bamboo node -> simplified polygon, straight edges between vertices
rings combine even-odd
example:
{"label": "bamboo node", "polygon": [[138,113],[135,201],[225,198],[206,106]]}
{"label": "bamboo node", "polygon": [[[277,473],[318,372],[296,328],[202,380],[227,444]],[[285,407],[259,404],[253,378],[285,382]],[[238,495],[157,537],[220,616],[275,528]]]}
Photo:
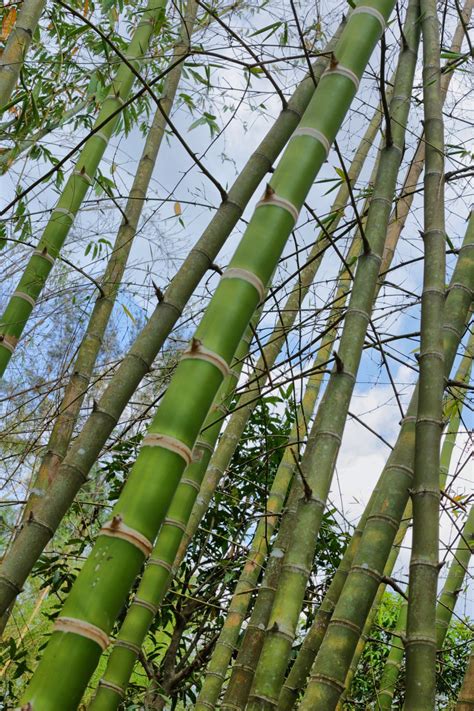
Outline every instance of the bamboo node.
{"label": "bamboo node", "polygon": [[333,616],[330,623],[331,625],[340,626],[344,627],[353,631],[359,636],[361,635],[362,629],[360,626],[350,620],[343,618],[338,618]]}
{"label": "bamboo node", "polygon": [[352,565],[350,573],[357,573],[365,575],[374,579],[379,584],[383,575],[378,570],[370,567],[365,563],[364,563],[360,565]]}
{"label": "bamboo node", "polygon": [[114,646],[119,647],[121,647],[128,650],[132,652],[137,656],[139,655],[141,649],[140,646],[126,640],[123,640],[119,638],[117,638],[114,643]]}
{"label": "bamboo node", "polygon": [[221,278],[221,280],[228,279],[239,279],[245,281],[253,286],[257,291],[259,298],[259,302],[263,301],[265,294],[265,287],[263,283],[257,275],[245,269],[234,267],[229,267],[224,273]]}
{"label": "bamboo node", "polygon": [[[75,175],[80,178],[81,178],[90,186],[92,186],[94,181],[92,177],[88,175],[85,171],[85,170],[84,166],[81,170],[77,170],[73,171],[73,175]],[[59,209],[56,209],[55,212],[59,212]]]}
{"label": "bamboo node", "polygon": [[181,357],[181,360],[192,359],[202,360],[211,364],[218,368],[224,378],[228,376],[230,369],[226,360],[217,353],[205,347],[199,339],[193,337],[190,345],[187,350],[184,351]]}
{"label": "bamboo node", "polygon": [[43,248],[45,249],[39,250],[41,249],[37,249],[33,251],[33,256],[39,257],[47,261],[52,265],[54,265],[55,261],[54,257],[50,254],[48,252],[46,247]]}
{"label": "bamboo node", "polygon": [[54,631],[66,633],[70,633],[85,637],[98,644],[103,652],[109,646],[109,638],[106,632],[95,625],[80,619],[69,617],[58,617],[54,625]]}
{"label": "bamboo node", "polygon": [[192,487],[195,491],[199,492],[201,487],[200,487],[199,483],[190,478],[186,477],[183,477],[180,481],[180,485],[183,485]]}
{"label": "bamboo node", "polygon": [[158,607],[152,603],[137,597],[135,597],[132,603],[133,604],[148,610],[154,617],[157,613]]}
{"label": "bamboo node", "polygon": [[331,143],[329,139],[319,130],[315,128],[311,127],[298,126],[295,130],[292,135],[292,139],[299,136],[308,136],[313,138],[319,142],[323,147],[325,151],[327,157],[330,151]]}
{"label": "bamboo node", "polygon": [[183,523],[177,520],[169,518],[165,518],[162,525],[166,525],[177,528],[183,532],[183,534],[186,530],[186,525]]}
{"label": "bamboo node", "polygon": [[99,686],[101,686],[115,693],[122,698],[124,697],[125,693],[124,689],[121,687],[111,682],[106,680],[102,677],[99,681]]}
{"label": "bamboo node", "polygon": [[22,291],[16,290],[18,291],[13,292],[12,297],[20,298],[21,299],[27,302],[32,308],[34,307],[36,303],[35,299],[28,294]]}
{"label": "bamboo node", "polygon": [[382,13],[375,8],[368,6],[362,5],[358,5],[351,13],[350,18],[358,14],[366,14],[370,15],[376,19],[379,23],[381,27],[381,32],[384,32],[386,27],[386,21]]}
{"label": "bamboo node", "polygon": [[180,455],[184,460],[187,466],[192,462],[192,451],[187,445],[176,438],[165,434],[155,433],[148,432],[142,440],[142,446],[161,447]]}
{"label": "bamboo node", "polygon": [[311,682],[321,683],[322,684],[336,689],[340,693],[344,692],[345,688],[345,684],[336,678],[325,674],[317,673],[319,674],[311,675],[310,678]]}
{"label": "bamboo node", "polygon": [[358,91],[359,87],[360,81],[356,74],[349,68],[342,65],[339,63],[335,66],[331,66],[326,69],[321,78],[328,77],[332,74],[338,74],[348,79],[352,82],[355,87],[355,90]]}
{"label": "bamboo node", "polygon": [[287,211],[292,216],[295,223],[298,221],[299,211],[295,205],[285,198],[278,196],[270,185],[267,185],[263,198],[258,202],[255,209],[266,206],[274,206],[279,207]]}
{"label": "bamboo node", "polygon": [[162,559],[157,558],[153,557],[150,557],[147,562],[148,565],[155,565],[163,568],[169,572],[173,571],[172,570],[172,565]]}
{"label": "bamboo node", "polygon": [[116,537],[129,543],[140,550],[146,557],[151,553],[153,546],[152,542],[145,536],[138,531],[124,524],[121,515],[115,515],[112,519],[104,524],[100,530],[99,535],[102,535],[110,537]]}

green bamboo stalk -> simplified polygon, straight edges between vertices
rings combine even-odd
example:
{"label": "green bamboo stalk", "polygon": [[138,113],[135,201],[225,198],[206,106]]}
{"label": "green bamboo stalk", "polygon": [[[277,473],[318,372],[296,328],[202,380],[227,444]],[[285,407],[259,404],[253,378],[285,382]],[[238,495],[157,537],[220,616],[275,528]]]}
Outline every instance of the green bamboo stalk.
{"label": "green bamboo stalk", "polygon": [[435,627],[439,548],[439,487],[440,445],[444,380],[442,327],[444,310],[446,261],[445,254],[444,189],[444,130],[440,92],[440,31],[435,0],[421,0],[421,21],[423,36],[423,87],[426,152],[424,180],[424,269],[421,311],[421,327],[419,392],[416,428],[414,485],[411,493],[413,504],[413,539],[410,565],[406,652],[406,711],[430,711],[434,708],[436,689],[436,638]]}
{"label": "green bamboo stalk", "polygon": [[157,537],[152,553],[147,563],[137,591],[118,634],[95,696],[89,707],[89,711],[112,711],[117,708],[125,693],[137,657],[152,622],[169,586],[172,566],[193,506],[199,493],[203,478],[222,426],[224,416],[228,411],[240,374],[244,360],[248,353],[254,329],[258,321],[258,313],[238,347],[230,373],[224,380],[217,394],[215,402],[206,418],[204,425],[193,451],[194,459],[187,467],[174,496],[164,522]]}
{"label": "green bamboo stalk", "polygon": [[291,544],[285,557],[281,576],[248,704],[249,711],[274,708],[277,704],[282,685],[313,560],[315,544],[332,480],[334,468],[357,375],[368,325],[376,294],[378,276],[402,152],[415,70],[418,41],[418,3],[414,0],[408,7],[404,30],[407,43],[401,50],[390,108],[392,131],[392,143],[386,145],[382,151],[365,231],[366,243],[371,246],[360,256],[343,327],[336,362],[317,413],[301,464],[311,493],[300,500]]}
{"label": "green bamboo stalk", "polygon": [[181,60],[187,54],[198,7],[194,0],[188,0],[170,65],[171,69],[165,79],[162,96],[160,100],[162,111],[157,109],[144,146],[113,248],[101,283],[102,293],[96,301],[79,348],[63,397],[33,488],[23,513],[23,522],[57,475],[59,467],[67,452],[80,409],[90,383],[94,368],[111,315],[133,243],[151,179],[167,124],[165,116],[169,115],[177,90],[183,67]]}
{"label": "green bamboo stalk", "polygon": [[287,503],[284,510],[278,531],[265,567],[263,577],[253,609],[244,634],[221,707],[222,711],[227,711],[245,708],[253,677],[253,672],[259,658],[272,605],[281,572],[281,565],[289,543],[295,521],[298,500],[302,496],[303,488],[300,476],[294,476]]}
{"label": "green bamboo stalk", "polygon": [[[93,184],[95,174],[119,118],[118,114],[112,118],[113,114],[123,105],[131,90],[135,77],[134,73],[126,63],[122,62],[119,67],[93,127],[99,127],[110,118],[104,126],[89,138],[83,147],[73,170],[53,211],[37,247],[33,253],[1,319],[0,328],[0,377],[3,375],[30,315],[64,243],[78,211],[89,188]],[[137,69],[140,67],[140,60],[146,52],[155,29],[164,23],[166,0],[148,0],[125,54],[129,64]]]}
{"label": "green bamboo stalk", "polygon": [[15,88],[26,55],[45,5],[45,0],[23,0],[15,25],[9,36],[5,47],[0,59],[0,117],[3,113],[4,108],[8,102]]}
{"label": "green bamboo stalk", "polygon": [[[311,677],[301,707],[302,711],[314,708],[334,709],[343,690],[345,680],[359,637],[371,608],[409,497],[409,490],[413,476],[414,436],[414,416],[416,412],[418,388],[416,388],[401,428],[399,436],[382,474],[378,492],[367,520],[352,567],[340,596],[311,673]],[[446,317],[444,329],[445,374],[449,375],[458,345],[462,337],[471,301],[474,284],[474,214],[471,210],[468,226],[446,300]]]}
{"label": "green bamboo stalk", "polygon": [[471,650],[471,654],[464,678],[462,687],[458,699],[456,707],[456,711],[471,711],[474,707],[474,645]]}
{"label": "green bamboo stalk", "polygon": [[[299,454],[299,444],[306,436],[306,424],[311,418],[316,404],[323,375],[323,368],[330,356],[334,335],[332,330],[327,331],[312,370],[301,405],[301,413],[297,418],[273,482],[267,503],[266,515],[257,527],[250,552],[231,601],[224,625],[207,669],[205,679],[197,703],[209,708],[217,702],[228,664],[240,633],[240,629],[267,553],[267,543],[270,539],[283,505]],[[186,532],[187,540],[191,539],[208,506],[210,500],[220,479],[220,474],[225,471],[245,425],[257,402],[253,391],[261,388],[293,323],[321,262],[322,246],[327,244],[326,233],[320,233],[301,273],[300,282],[291,293],[282,311],[280,321],[269,339],[271,347],[265,346],[264,355],[255,369],[256,386],[251,375],[252,387],[247,396],[243,395],[239,403],[239,409],[232,417],[204,485],[200,500],[193,513],[192,523]],[[380,125],[381,112],[377,109],[361,141],[348,172],[350,183],[355,184]],[[348,185],[344,184],[340,188],[330,211],[334,218],[329,229],[333,234],[342,218],[349,196]],[[345,279],[334,300],[331,319],[335,322],[339,315],[349,282]],[[247,399],[247,407],[240,407]]]}
{"label": "green bamboo stalk", "polygon": [[[118,293],[145,201],[146,195],[166,128],[166,120],[161,111],[157,109],[148,135],[124,211],[124,215],[101,284],[102,292],[94,305],[72,369],[72,373],[65,388],[58,415],[53,426],[40,467],[22,514],[21,525],[25,525],[31,512],[35,509],[55,478],[68,449],[82,404],[90,383],[95,365]],[[195,0],[189,0],[171,62],[171,71],[166,75],[160,104],[165,115],[169,115],[175,97],[183,66],[179,61],[187,52],[197,9]],[[11,614],[11,605],[7,615]],[[2,619],[3,626],[7,620]]]}
{"label": "green bamboo stalk", "polygon": [[[232,259],[215,292],[187,351],[182,358],[149,428],[136,462],[112,512],[112,518],[103,528],[72,588],[38,667],[22,699],[23,703],[43,702],[50,707],[61,704],[67,709],[79,699],[108,641],[108,635],[160,527],[200,430],[230,362],[271,277],[297,219],[299,211],[313,183],[356,92],[359,80],[382,30],[381,22],[373,14],[353,12],[336,46],[332,63],[321,79],[296,132],[284,153]],[[386,20],[393,7],[393,0],[384,0],[376,9]],[[357,37],[357,50],[352,49]]]}
{"label": "green bamboo stalk", "polygon": [[[228,199],[223,202],[180,268],[142,331],[123,360],[98,402],[96,410],[92,412],[59,469],[58,475],[48,491],[48,496],[37,508],[19,532],[12,547],[3,560],[0,570],[0,614],[3,614],[20,591],[28,575],[85,481],[102,448],[143,377],[147,373],[165,340],[205,272],[211,267],[219,251],[239,219],[255,190],[283,148],[308,105],[314,92],[313,77],[307,77],[298,87],[274,124],[250,158],[228,193]],[[317,80],[328,63],[327,57],[321,57],[314,63],[313,72]],[[344,26],[344,22],[326,48],[330,52]]]}
{"label": "green bamboo stalk", "polygon": [[[382,675],[379,687],[378,703],[381,711],[390,711],[395,688],[403,658],[405,649],[403,641],[405,638],[407,618],[407,602],[403,601],[394,631],[394,633],[389,641],[390,649]],[[444,408],[445,419],[449,417],[449,421],[441,453],[440,464],[439,486],[442,491],[445,487],[451,459],[460,425],[462,406],[466,391],[461,388],[456,388],[456,392],[451,395]],[[455,377],[456,382],[468,382],[472,366],[472,354],[474,346],[474,335],[472,335]],[[403,522],[411,520],[413,508],[409,500],[404,513]],[[441,646],[437,640],[437,649]]]}

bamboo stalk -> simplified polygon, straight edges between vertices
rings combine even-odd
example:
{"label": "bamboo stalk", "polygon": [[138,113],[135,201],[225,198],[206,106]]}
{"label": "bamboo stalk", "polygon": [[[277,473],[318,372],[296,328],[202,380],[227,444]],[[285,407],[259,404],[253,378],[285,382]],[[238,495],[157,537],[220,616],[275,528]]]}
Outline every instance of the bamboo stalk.
{"label": "bamboo stalk", "polygon": [[[314,708],[320,703],[329,711],[336,707],[361,632],[370,610],[407,503],[413,476],[414,436],[414,415],[416,411],[418,387],[412,397],[395,446],[382,473],[379,488],[366,523],[352,567],[340,596],[314,665],[301,709]],[[446,319],[444,324],[445,374],[449,374],[463,333],[470,306],[474,284],[474,214],[471,210],[470,219],[446,300]],[[350,627],[343,624],[338,620],[348,621]]]}
{"label": "bamboo stalk", "polygon": [[6,45],[0,58],[0,117],[3,113],[4,109],[14,90],[23,65],[24,59],[32,40],[45,5],[45,0],[23,0],[15,25],[8,38]]}
{"label": "bamboo stalk", "polygon": [[421,0],[421,22],[423,37],[423,76],[424,122],[426,146],[426,165],[424,177],[424,268],[421,310],[421,328],[419,392],[415,432],[415,467],[413,488],[411,492],[413,504],[413,539],[410,565],[406,652],[406,711],[431,711],[435,705],[436,683],[436,632],[435,627],[439,548],[439,459],[442,424],[442,405],[444,382],[442,323],[444,310],[446,261],[445,256],[444,188],[444,129],[440,91],[440,31],[435,0]]}
{"label": "bamboo stalk", "polygon": [[[0,322],[0,377],[3,375],[36,302],[40,295],[55,261],[58,256],[89,187],[93,184],[96,171],[119,119],[118,115],[111,118],[128,97],[135,78],[134,74],[126,63],[122,62],[119,66],[109,92],[100,110],[94,126],[98,127],[110,119],[98,132],[89,137],[81,151],[73,171],[68,179],[43,233],[5,310]],[[137,69],[140,65],[140,60],[146,52],[156,27],[161,27],[167,0],[148,0],[148,4],[141,14],[141,18],[133,35],[125,55],[129,63]]]}
{"label": "bamboo stalk", "polygon": [[[98,402],[98,407],[89,417],[61,466],[55,481],[49,488],[47,500],[42,501],[20,531],[11,549],[4,558],[0,571],[0,611],[2,615],[21,590],[23,584],[87,477],[102,448],[143,377],[147,373],[165,340],[205,272],[213,265],[214,260],[248,203],[253,193],[283,148],[314,93],[314,81],[308,76],[299,86],[274,124],[250,158],[229,191],[228,200],[223,202],[177,273],[142,331],[123,360]],[[312,70],[317,79],[329,62],[324,56],[315,62]],[[330,41],[328,51],[335,45]],[[343,24],[335,37],[339,36]]]}
{"label": "bamboo stalk", "polygon": [[[405,650],[403,639],[405,639],[407,619],[407,603],[404,599],[393,633],[389,641],[390,649],[383,671],[379,687],[378,702],[381,711],[390,711],[398,677]],[[439,486],[442,491],[445,487],[451,459],[460,423],[462,406],[467,391],[456,387],[456,394],[450,397],[445,407],[445,418],[449,417],[449,421],[441,453],[440,464]],[[472,366],[472,351],[474,347],[474,335],[472,335],[455,377],[456,382],[468,382]],[[402,522],[411,519],[412,514],[411,501],[408,501]],[[437,638],[437,649],[442,646]]]}
{"label": "bamboo stalk", "polygon": [[[231,261],[217,288],[186,352],[180,362],[145,437],[138,457],[113,511],[111,521],[104,526],[69,594],[39,665],[22,699],[23,703],[44,699],[50,704],[66,703],[68,708],[79,699],[108,640],[108,635],[162,523],[202,425],[237,347],[273,273],[297,219],[298,213],[313,183],[356,92],[359,79],[382,32],[381,23],[372,13],[352,13],[335,49],[336,66],[330,66],[319,83],[297,131],[284,153]],[[393,7],[393,1],[385,0],[377,8],[386,21]],[[94,590],[93,604],[83,605],[85,595],[90,600],[91,585]],[[357,37],[357,51],[352,50],[351,42]]]}
{"label": "bamboo stalk", "polygon": [[336,362],[314,421],[301,464],[301,469],[311,492],[300,500],[291,542],[284,560],[280,580],[248,703],[248,711],[274,708],[278,702],[313,560],[316,541],[332,480],[333,473],[362,354],[363,347],[377,290],[377,282],[403,148],[416,62],[418,39],[418,3],[414,0],[408,7],[404,30],[406,42],[400,53],[390,108],[393,142],[385,146],[382,150],[365,230],[365,239],[369,246],[359,258],[341,335]]}
{"label": "bamboo stalk", "polygon": [[248,329],[237,350],[231,372],[223,381],[194,448],[195,460],[188,465],[177,489],[157,538],[150,558],[147,562],[136,594],[129,608],[108,660],[105,672],[101,679],[95,696],[89,707],[89,711],[112,711],[117,708],[124,695],[138,654],[151,624],[168,588],[171,577],[172,566],[193,506],[200,491],[202,480],[223,423],[223,413],[227,413],[240,375],[244,360],[248,353],[254,329],[258,321],[258,314]]}

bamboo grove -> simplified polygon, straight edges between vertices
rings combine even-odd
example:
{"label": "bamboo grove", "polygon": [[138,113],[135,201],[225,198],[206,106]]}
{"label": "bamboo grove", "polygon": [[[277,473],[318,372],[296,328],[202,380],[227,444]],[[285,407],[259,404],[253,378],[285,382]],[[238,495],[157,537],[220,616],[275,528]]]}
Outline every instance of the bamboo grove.
{"label": "bamboo grove", "polygon": [[0,71],[0,242],[3,266],[0,330],[2,486],[2,554],[0,565],[2,708],[35,711],[162,709],[248,711],[383,709],[468,711],[474,707],[474,653],[471,558],[474,548],[472,433],[474,230],[472,78],[474,0],[362,0],[350,3],[84,0],[12,0],[2,8]]}

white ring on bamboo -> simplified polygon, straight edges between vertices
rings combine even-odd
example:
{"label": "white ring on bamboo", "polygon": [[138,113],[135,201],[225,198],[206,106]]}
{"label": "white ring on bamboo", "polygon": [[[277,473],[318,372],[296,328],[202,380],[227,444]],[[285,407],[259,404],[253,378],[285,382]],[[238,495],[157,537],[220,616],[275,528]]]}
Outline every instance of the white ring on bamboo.
{"label": "white ring on bamboo", "polygon": [[172,565],[165,561],[161,559],[157,558],[150,558],[147,562],[148,565],[155,565],[163,568],[167,571],[171,573],[172,569]]}
{"label": "white ring on bamboo", "polygon": [[292,137],[303,136],[309,136],[315,139],[320,142],[323,146],[325,150],[327,156],[329,154],[331,145],[328,139],[322,132],[317,129],[310,127],[299,127],[293,132]]}
{"label": "white ring on bamboo", "polygon": [[187,445],[176,438],[169,435],[157,433],[147,433],[143,439],[142,446],[161,447],[177,454],[183,458],[188,466],[192,460],[192,451]]}
{"label": "white ring on bamboo", "polygon": [[35,299],[34,299],[29,295],[24,292],[20,291],[15,291],[11,296],[19,298],[25,301],[32,307],[34,307],[36,303]]}
{"label": "white ring on bamboo", "polygon": [[339,64],[333,68],[329,68],[324,72],[323,77],[332,74],[338,74],[347,78],[351,80],[355,87],[357,92],[359,88],[360,81],[356,74],[350,69]]}
{"label": "white ring on bamboo", "polygon": [[33,255],[44,259],[50,263],[50,264],[54,265],[55,261],[55,259],[52,255],[47,252],[45,252],[42,250],[36,249],[38,250],[34,250]]}
{"label": "white ring on bamboo", "polygon": [[258,276],[247,270],[241,268],[231,267],[226,270],[220,279],[239,279],[245,281],[253,286],[256,290],[259,296],[259,300],[263,301],[265,293],[265,286]]}
{"label": "white ring on bamboo", "polygon": [[108,136],[104,133],[102,131],[98,131],[91,137],[97,137],[101,139],[104,143],[108,144],[109,140]]}
{"label": "white ring on bamboo", "polygon": [[149,539],[138,531],[128,526],[118,517],[106,522],[100,530],[99,535],[119,538],[129,543],[140,550],[147,558],[152,551],[153,545]]}
{"label": "white ring on bamboo", "polygon": [[92,624],[82,620],[70,617],[59,617],[54,624],[54,630],[59,632],[72,633],[89,639],[99,645],[103,652],[109,646],[109,637],[102,629]]}
{"label": "white ring on bamboo", "polygon": [[72,175],[75,175],[83,179],[91,186],[93,185],[93,178],[86,173],[79,170],[75,170]]}
{"label": "white ring on bamboo", "polygon": [[66,208],[60,207],[58,207],[53,209],[52,213],[58,213],[63,214],[70,218],[73,221],[75,218],[75,214]]}
{"label": "white ring on bamboo", "polygon": [[362,5],[355,8],[351,13],[351,17],[358,14],[367,14],[371,15],[376,19],[377,19],[381,27],[382,31],[385,31],[386,23],[385,19],[381,13],[376,9],[372,7]]}
{"label": "white ring on bamboo", "polygon": [[2,346],[7,349],[10,353],[14,353],[15,345],[17,344],[12,344],[12,343],[6,340],[7,336],[3,336],[3,337],[0,341],[0,346]]}
{"label": "white ring on bamboo", "polygon": [[166,525],[171,526],[177,528],[183,532],[183,534],[186,530],[186,525],[179,521],[172,519],[168,518],[165,518],[162,525]]}
{"label": "white ring on bamboo", "polygon": [[157,606],[145,600],[135,597],[132,603],[133,604],[142,607],[146,609],[154,615],[156,615],[157,611]]}
{"label": "white ring on bamboo", "polygon": [[181,357],[182,360],[191,359],[196,359],[205,361],[218,368],[224,378],[229,374],[230,369],[226,360],[217,353],[205,347],[201,343],[194,339],[192,344],[188,349],[184,351]]}
{"label": "white ring on bamboo", "polygon": [[196,490],[198,493],[200,490],[200,485],[195,481],[189,478],[187,478],[183,477],[180,482],[180,484],[189,486]]}
{"label": "white ring on bamboo", "polygon": [[140,646],[126,640],[118,639],[116,639],[114,643],[115,646],[124,648],[132,652],[136,655],[137,655],[137,657],[141,650]]}
{"label": "white ring on bamboo", "polygon": [[213,453],[214,449],[214,447],[210,444],[202,440],[197,440],[195,444],[195,448],[199,448],[208,450],[211,454]]}
{"label": "white ring on bamboo", "polygon": [[255,209],[262,207],[271,205],[283,208],[291,215],[296,223],[298,219],[299,215],[299,210],[288,200],[273,193],[273,194],[258,202]]}

